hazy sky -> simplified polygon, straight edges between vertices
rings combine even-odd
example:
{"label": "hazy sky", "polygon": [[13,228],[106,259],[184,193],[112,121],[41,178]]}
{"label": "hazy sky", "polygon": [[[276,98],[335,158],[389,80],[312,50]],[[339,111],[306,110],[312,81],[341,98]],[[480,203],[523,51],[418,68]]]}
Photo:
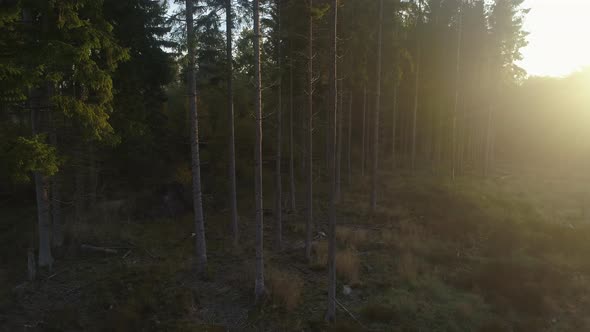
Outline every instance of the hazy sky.
{"label": "hazy sky", "polygon": [[[583,67],[590,66],[590,0],[525,0],[523,7],[532,9],[525,19],[525,30],[531,33],[528,37],[529,45],[522,50],[524,59],[519,63],[530,75],[553,76],[564,76]],[[171,9],[177,6],[172,4]],[[174,2],[168,1],[169,5]]]}
{"label": "hazy sky", "polygon": [[590,66],[590,0],[525,0],[524,7],[532,9],[525,20],[525,30],[529,32],[529,45],[522,51],[524,58],[520,64],[531,75],[564,76],[582,67]]}

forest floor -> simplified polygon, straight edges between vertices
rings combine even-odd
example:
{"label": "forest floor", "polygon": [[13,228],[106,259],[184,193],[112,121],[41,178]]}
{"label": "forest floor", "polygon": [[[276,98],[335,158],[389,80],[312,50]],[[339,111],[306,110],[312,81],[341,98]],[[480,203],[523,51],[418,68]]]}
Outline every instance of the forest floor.
{"label": "forest floor", "polygon": [[[556,177],[498,176],[491,179],[460,177],[455,181],[427,174],[384,174],[378,211],[370,214],[367,185],[343,185],[343,196],[339,208],[337,236],[338,246],[337,324],[329,327],[323,321],[326,306],[327,250],[325,237],[327,222],[325,193],[319,193],[314,207],[316,223],[313,261],[309,263],[303,258],[304,210],[284,213],[284,251],[274,251],[273,215],[265,216],[265,263],[268,300],[259,306],[254,305],[254,283],[253,214],[245,203],[242,208],[240,249],[233,249],[229,240],[227,211],[207,211],[207,235],[210,280],[198,280],[192,271],[192,217],[152,222],[79,223],[69,227],[70,240],[64,250],[56,254],[57,259],[52,272],[43,272],[37,282],[24,282],[26,273],[26,247],[15,243],[24,221],[35,217],[27,211],[8,219],[1,240],[3,254],[15,252],[0,269],[0,331],[207,331],[246,330],[269,331],[335,330],[342,331],[590,331],[590,258],[590,224],[585,209],[584,185]],[[112,254],[79,249],[82,244],[113,248]]]}

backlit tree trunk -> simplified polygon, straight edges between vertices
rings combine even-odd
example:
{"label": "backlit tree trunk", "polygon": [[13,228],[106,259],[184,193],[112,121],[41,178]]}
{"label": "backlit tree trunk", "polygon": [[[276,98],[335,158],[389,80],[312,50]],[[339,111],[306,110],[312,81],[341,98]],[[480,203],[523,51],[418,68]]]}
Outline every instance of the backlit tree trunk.
{"label": "backlit tree trunk", "polygon": [[374,116],[373,141],[373,153],[372,176],[371,205],[372,211],[375,212],[377,207],[377,195],[378,173],[378,163],[379,141],[379,122],[381,98],[381,74],[382,42],[383,11],[383,0],[379,0],[379,11],[378,34],[377,64],[376,83],[376,92]]}
{"label": "backlit tree trunk", "polygon": [[232,241],[234,246],[238,245],[239,238],[238,217],[237,207],[236,178],[235,145],[234,111],[234,105],[233,101],[234,97],[233,84],[233,78],[232,31],[233,25],[231,0],[226,0],[226,46],[227,70],[228,116],[228,122],[229,138],[228,136],[229,165],[228,169],[229,173],[229,199],[231,214],[231,221]]}
{"label": "backlit tree trunk", "polygon": [[308,86],[307,101],[308,105],[307,124],[307,140],[306,144],[307,160],[306,178],[307,184],[306,211],[306,237],[305,241],[306,257],[309,261],[311,257],[312,234],[313,220],[313,0],[309,0],[308,45],[308,65],[307,74]]}
{"label": "backlit tree trunk", "polygon": [[453,111],[452,126],[452,162],[451,171],[452,179],[454,180],[456,175],[456,171],[458,159],[457,134],[457,116],[459,100],[460,70],[461,55],[462,29],[462,11],[460,5],[458,16],[457,37],[456,64],[456,81]]}
{"label": "backlit tree trunk", "polygon": [[331,19],[330,28],[331,32],[330,45],[330,54],[329,103],[329,110],[332,114],[329,127],[331,144],[330,155],[330,165],[329,169],[330,177],[330,201],[329,205],[328,254],[328,301],[326,319],[331,322],[335,321],[336,297],[336,268],[335,261],[336,241],[335,237],[336,221],[336,174],[335,170],[336,158],[336,131],[337,87],[337,11],[338,0],[332,0],[330,13]]}
{"label": "backlit tree trunk", "polygon": [[290,60],[289,71],[290,69],[289,78],[290,81],[289,86],[289,148],[290,153],[289,160],[290,196],[290,209],[295,212],[296,208],[295,186],[294,155],[294,115],[293,82],[294,77],[293,70],[294,66],[293,57],[293,53],[290,40]]}
{"label": "backlit tree trunk", "polygon": [[362,136],[361,141],[362,139],[361,150],[361,174],[364,178],[365,173],[366,155],[366,122],[367,100],[367,91],[366,86],[365,84],[363,91],[363,97],[362,120]]}
{"label": "backlit tree trunk", "polygon": [[342,135],[343,117],[344,113],[343,108],[343,81],[340,81],[339,87],[339,91],[338,95],[339,101],[336,114],[337,120],[337,135],[336,148],[337,152],[336,167],[336,200],[338,203],[341,199],[341,186],[342,178],[341,180],[342,157]]}
{"label": "backlit tree trunk", "polygon": [[353,95],[352,90],[351,90],[349,98],[348,119],[348,123],[347,128],[348,132],[347,147],[347,184],[350,185],[352,181],[351,155],[352,145],[352,115]]}
{"label": "backlit tree trunk", "polygon": [[411,167],[413,171],[415,169],[417,137],[416,138],[417,122],[417,116],[419,97],[420,75],[421,50],[420,39],[420,29],[422,17],[422,1],[420,0],[418,5],[419,5],[418,12],[418,21],[416,22],[417,50],[416,58],[415,81],[414,104],[413,108],[412,125],[411,155]]}
{"label": "backlit tree trunk", "polygon": [[275,183],[276,187],[275,194],[275,218],[276,226],[275,233],[275,238],[277,249],[281,251],[282,245],[282,183],[281,172],[282,128],[282,80],[281,41],[281,0],[277,0],[278,31],[277,36],[277,62],[279,75],[278,79],[277,94],[277,135],[276,142],[277,146],[276,153]]}
{"label": "backlit tree trunk", "polygon": [[263,246],[263,210],[262,177],[262,99],[261,92],[260,41],[261,37],[260,33],[259,0],[254,0],[254,63],[255,85],[255,157],[255,197],[256,219],[256,224],[255,249],[256,253],[255,268],[255,293],[256,301],[259,302],[265,294]]}
{"label": "backlit tree trunk", "polygon": [[[393,102],[392,123],[392,139],[391,146],[392,150],[391,153],[392,171],[396,168],[397,164],[396,151],[397,124],[398,110],[398,95],[401,78],[400,71],[400,50],[396,48],[395,52],[394,73],[394,80],[393,97],[392,104]],[[399,24],[396,17],[394,34],[394,38],[399,38]]]}
{"label": "backlit tree trunk", "polygon": [[186,16],[188,69],[188,89],[187,94],[189,98],[189,104],[191,144],[191,163],[193,194],[193,201],[195,232],[196,258],[196,270],[199,275],[205,277],[207,266],[207,261],[203,211],[202,204],[202,198],[200,168],[199,143],[198,123],[197,102],[196,82],[195,67],[195,58],[196,40],[193,26],[194,0],[186,0]]}

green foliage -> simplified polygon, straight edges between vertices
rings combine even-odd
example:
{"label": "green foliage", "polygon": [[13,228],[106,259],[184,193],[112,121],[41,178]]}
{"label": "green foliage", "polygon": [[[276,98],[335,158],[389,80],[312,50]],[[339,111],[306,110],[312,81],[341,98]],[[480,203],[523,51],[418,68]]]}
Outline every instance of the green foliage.
{"label": "green foliage", "polygon": [[8,168],[13,180],[19,182],[29,182],[33,172],[39,172],[45,175],[50,176],[58,172],[61,161],[57,154],[56,148],[46,143],[45,135],[37,135],[31,138],[19,137],[14,141],[12,145],[6,153],[6,162],[9,163]]}

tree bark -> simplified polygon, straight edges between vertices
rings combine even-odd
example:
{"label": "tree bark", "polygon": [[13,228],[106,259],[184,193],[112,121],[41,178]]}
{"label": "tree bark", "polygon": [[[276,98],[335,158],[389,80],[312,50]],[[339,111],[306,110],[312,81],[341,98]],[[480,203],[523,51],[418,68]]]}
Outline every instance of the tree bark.
{"label": "tree bark", "polygon": [[[54,247],[61,247],[64,241],[63,234],[62,205],[61,204],[62,199],[61,196],[61,175],[58,173],[51,178],[51,206],[52,228],[52,243]],[[49,110],[51,130],[50,143],[55,147],[57,147],[57,132],[55,120],[53,116],[53,110]]]}
{"label": "tree bark", "polygon": [[85,175],[84,170],[84,165],[82,165],[82,158],[83,152],[79,151],[80,155],[78,159],[78,165],[76,165],[75,184],[75,196],[74,200],[75,218],[77,222],[81,221],[85,219],[86,203]]}
{"label": "tree bark", "polygon": [[[37,206],[38,228],[39,243],[38,252],[38,267],[47,267],[51,269],[53,262],[51,251],[51,230],[50,205],[48,192],[49,188],[49,182],[47,177],[37,170],[34,174],[35,189]],[[40,115],[38,110],[40,105],[34,103],[31,110],[32,130],[33,137],[41,132],[40,128],[41,126]]]}
{"label": "tree bark", "polygon": [[[392,124],[392,148],[391,155],[392,167],[394,171],[397,165],[396,152],[397,123],[398,111],[398,94],[400,82],[400,49],[395,50],[394,76],[393,101]],[[394,38],[399,38],[399,24],[396,15],[395,19]]]}
{"label": "tree bark", "polygon": [[377,65],[376,82],[376,92],[374,116],[373,141],[373,153],[372,176],[371,206],[373,212],[375,212],[377,208],[377,195],[378,173],[379,136],[379,120],[381,104],[381,90],[382,46],[383,9],[383,0],[379,0],[379,12],[378,35]]}
{"label": "tree bark", "polygon": [[348,119],[348,123],[347,127],[348,131],[347,148],[347,184],[351,186],[352,180],[352,172],[351,161],[352,139],[352,114],[353,98],[353,94],[351,89],[349,99]]}
{"label": "tree bark", "polygon": [[363,176],[364,178],[365,172],[365,166],[366,152],[365,147],[366,149],[366,122],[367,100],[367,92],[366,85],[364,87],[363,96],[363,100],[362,123],[362,136],[361,141],[362,139],[361,150],[361,176]]}
{"label": "tree bark", "polygon": [[294,78],[293,71],[294,67],[292,45],[290,40],[290,66],[289,81],[290,79],[289,88],[289,149],[290,153],[289,160],[289,167],[290,189],[290,207],[292,211],[296,210],[295,184],[294,157],[294,116],[293,82]]}
{"label": "tree bark", "polygon": [[[50,208],[48,189],[49,183],[47,177],[42,174],[38,171],[33,173],[35,188],[37,209],[39,245],[38,250],[38,267],[48,267],[51,271],[53,260],[51,253],[51,231]],[[39,110],[41,106],[49,106],[48,102],[49,98],[48,94],[49,90],[41,92],[40,89],[34,89],[29,96],[29,105],[31,109],[31,125],[32,135],[35,136],[41,133],[42,121],[40,121],[40,114]],[[31,11],[27,8],[23,8],[22,13],[22,20],[24,25],[31,25],[32,20]],[[35,267],[31,266],[31,252],[28,256],[29,278],[35,279]],[[45,105],[41,105],[40,98],[46,99]]]}
{"label": "tree bark", "polygon": [[200,168],[199,141],[198,123],[197,98],[195,68],[195,56],[196,42],[193,24],[194,0],[186,0],[186,15],[187,41],[188,48],[187,52],[188,60],[188,89],[191,136],[191,165],[192,171],[193,201],[195,232],[196,256],[196,271],[200,276],[205,277],[207,266],[207,261],[205,235],[201,185]]}
{"label": "tree bark", "polygon": [[235,149],[234,105],[233,77],[232,30],[233,26],[232,9],[232,0],[226,0],[226,45],[227,73],[228,113],[228,123],[229,135],[228,139],[229,155],[229,195],[231,215],[232,244],[237,247],[239,240],[238,215],[237,206],[237,196],[236,189],[237,185],[236,174]]}
{"label": "tree bark", "polygon": [[457,116],[459,104],[459,100],[460,72],[461,51],[462,35],[462,14],[461,7],[459,7],[458,20],[457,32],[458,38],[456,54],[456,81],[453,111],[452,126],[452,161],[451,172],[452,180],[455,180],[456,175],[456,171],[458,159],[457,146]]}
{"label": "tree bark", "polygon": [[336,202],[340,202],[341,198],[341,184],[342,180],[341,176],[342,160],[342,138],[343,114],[344,116],[343,107],[343,82],[342,79],[339,83],[338,104],[336,115],[337,127],[337,134],[336,149],[337,153],[336,166]]}
{"label": "tree bark", "polygon": [[281,172],[282,128],[282,80],[281,41],[281,0],[276,0],[277,4],[278,27],[277,56],[277,64],[279,73],[277,90],[277,141],[275,178],[276,184],[275,197],[275,215],[276,223],[275,236],[276,246],[278,250],[282,250],[282,183]]}
{"label": "tree bark", "polygon": [[421,53],[421,49],[419,33],[420,33],[419,29],[421,24],[422,16],[422,0],[419,0],[419,7],[418,20],[416,23],[417,37],[417,52],[416,59],[415,82],[415,87],[414,102],[412,122],[411,162],[411,169],[415,171],[416,153],[416,144],[417,116],[419,96],[420,72]]}
{"label": "tree bark", "polygon": [[394,171],[397,166],[396,149],[397,126],[398,106],[398,94],[399,86],[396,80],[393,92],[393,103],[392,126],[392,168]]}
{"label": "tree bark", "polygon": [[254,0],[254,60],[255,82],[255,118],[256,122],[255,127],[255,194],[256,216],[256,227],[255,246],[256,250],[255,273],[255,297],[258,304],[265,294],[264,277],[263,240],[263,204],[262,181],[262,107],[261,84],[260,51],[260,38],[261,40],[259,9],[259,0]]}
{"label": "tree bark", "polygon": [[306,258],[309,262],[311,258],[312,232],[313,224],[313,88],[313,6],[313,0],[309,0],[308,45],[308,60],[307,79],[308,88],[307,101],[308,105],[307,124],[307,140],[306,144],[307,148],[307,165],[306,176],[307,186],[306,209],[306,224],[305,253]]}
{"label": "tree bark", "polygon": [[336,242],[335,238],[336,220],[336,174],[335,170],[336,156],[336,120],[337,98],[337,15],[338,10],[337,8],[338,0],[331,0],[331,23],[330,54],[330,79],[329,83],[330,87],[329,110],[332,114],[330,130],[331,143],[330,156],[330,165],[329,169],[330,175],[330,201],[329,205],[328,252],[328,301],[326,319],[331,322],[335,321],[336,295],[336,271],[335,260]]}
{"label": "tree bark", "polygon": [[88,184],[89,188],[88,197],[88,207],[89,211],[94,211],[96,207],[98,193],[98,171],[96,159],[96,154],[95,143],[91,141],[87,144],[88,150],[89,159],[88,172]]}

